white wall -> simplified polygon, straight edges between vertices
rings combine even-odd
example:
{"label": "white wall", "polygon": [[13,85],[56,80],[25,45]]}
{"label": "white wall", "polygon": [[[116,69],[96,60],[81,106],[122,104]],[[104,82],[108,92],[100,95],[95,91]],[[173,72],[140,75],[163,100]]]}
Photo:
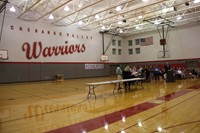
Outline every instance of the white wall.
{"label": "white wall", "polygon": [[148,37],[153,36],[153,40],[154,44],[153,45],[145,46],[135,46],[131,47],[134,48],[138,47],[141,48],[141,54],[137,54],[129,55],[126,52],[124,55],[124,61],[129,62],[151,61],[162,60],[172,60],[185,59],[200,58],[199,49],[200,51],[200,26],[198,23],[197,25],[189,26],[175,27],[174,29],[170,29],[167,40],[166,49],[169,50],[170,54],[170,58],[158,58],[158,51],[162,51],[163,50],[163,46],[161,46],[159,41],[160,37],[158,32],[150,32],[132,36],[126,37],[125,40],[126,43],[124,47],[124,50],[128,49],[128,40],[133,40],[133,43],[135,43],[135,39]]}
{"label": "white wall", "polygon": [[[7,16],[6,16],[4,24],[3,31],[2,39],[0,45],[0,49],[8,50],[9,54],[9,58],[8,62],[84,62],[99,62],[102,54],[102,35],[100,34],[98,29],[90,31],[83,31],[78,29],[76,25],[72,26],[64,27],[59,27],[51,25],[35,22],[29,22]],[[194,26],[190,26],[172,29],[169,34],[169,37],[167,41],[167,48],[170,52],[170,58],[160,59],[157,58],[158,51],[162,51],[162,47],[159,42],[160,38],[158,32],[145,33],[137,35],[126,37],[122,37],[116,36],[115,38],[116,42],[121,39],[122,45],[120,48],[116,43],[116,46],[110,46],[106,53],[109,57],[109,62],[136,62],[145,61],[168,60],[186,59],[195,58],[200,58],[199,50],[200,48],[200,39],[199,35],[200,31],[200,25],[196,25]],[[132,46],[133,49],[137,47],[141,48],[141,54],[137,54],[129,55],[128,52],[129,47],[128,44],[128,40],[132,39],[135,44],[135,39],[149,36],[153,36],[154,40],[154,44],[149,46]],[[58,55],[53,54],[53,55],[45,57],[44,56],[48,51],[48,49],[57,48],[68,45],[68,47],[75,44],[81,45],[83,51],[78,53],[77,50],[71,54],[63,54],[59,53]],[[31,53],[32,53],[33,47],[34,42],[37,43],[36,55],[39,55],[40,50],[38,46],[39,42],[43,43],[42,44],[42,49],[39,58],[34,58],[28,59],[26,55],[27,49],[27,44],[29,44]],[[111,39],[111,35],[105,33],[104,39],[105,49],[106,49]],[[122,49],[122,55],[112,55],[112,48]],[[35,29],[39,30],[36,34]],[[52,34],[55,30],[56,35]],[[22,27],[22,31],[18,30]],[[50,30],[50,34],[46,33]],[[62,36],[58,35],[62,32]],[[68,44],[64,43],[68,40]],[[66,36],[68,32],[69,36]],[[41,53],[44,52],[44,55]]]}

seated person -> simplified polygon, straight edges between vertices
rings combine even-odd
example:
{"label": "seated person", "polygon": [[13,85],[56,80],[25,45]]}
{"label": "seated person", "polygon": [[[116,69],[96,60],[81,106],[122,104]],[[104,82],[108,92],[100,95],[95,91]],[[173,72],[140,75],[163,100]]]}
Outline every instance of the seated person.
{"label": "seated person", "polygon": [[198,74],[197,69],[193,68],[195,69],[192,69],[191,74],[192,72],[193,77],[196,78],[198,77]]}
{"label": "seated person", "polygon": [[182,71],[181,70],[176,68],[175,71],[176,80],[177,79],[182,79]]}

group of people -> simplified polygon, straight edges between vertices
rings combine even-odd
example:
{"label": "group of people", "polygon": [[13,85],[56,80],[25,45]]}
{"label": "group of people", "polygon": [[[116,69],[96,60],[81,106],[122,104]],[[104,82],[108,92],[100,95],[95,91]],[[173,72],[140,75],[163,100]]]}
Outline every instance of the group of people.
{"label": "group of people", "polygon": [[[156,81],[160,81],[161,78],[165,80],[166,80],[168,72],[171,71],[173,72],[176,79],[181,79],[186,78],[191,75],[194,76],[198,77],[199,74],[200,76],[200,69],[186,70],[188,69],[175,68],[171,67],[167,62],[162,69],[157,65],[151,66],[128,66],[130,65],[125,66],[119,65],[116,69],[116,73],[118,81],[119,80],[123,79],[136,78],[145,78],[146,83],[147,82]],[[124,87],[130,89],[130,84],[131,86],[132,82],[124,82]]]}
{"label": "group of people", "polygon": [[[118,80],[125,79],[135,78],[136,77],[131,71],[131,70],[130,66],[126,66],[123,70],[121,66],[118,66],[116,69],[117,78]],[[130,87],[133,81],[127,81],[129,82],[124,82],[125,93],[127,90],[127,89],[130,90]],[[119,86],[120,88],[120,83]]]}
{"label": "group of people", "polygon": [[177,79],[179,80],[180,79],[192,78],[196,78],[200,77],[200,68],[184,69],[186,68],[175,68],[174,70],[176,78]]}

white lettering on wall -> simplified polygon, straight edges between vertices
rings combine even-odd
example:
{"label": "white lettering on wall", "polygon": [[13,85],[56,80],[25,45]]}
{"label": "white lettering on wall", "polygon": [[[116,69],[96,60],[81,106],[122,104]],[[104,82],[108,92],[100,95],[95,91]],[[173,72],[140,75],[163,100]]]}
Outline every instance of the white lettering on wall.
{"label": "white lettering on wall", "polygon": [[104,64],[85,64],[85,68],[86,70],[89,69],[104,69]]}

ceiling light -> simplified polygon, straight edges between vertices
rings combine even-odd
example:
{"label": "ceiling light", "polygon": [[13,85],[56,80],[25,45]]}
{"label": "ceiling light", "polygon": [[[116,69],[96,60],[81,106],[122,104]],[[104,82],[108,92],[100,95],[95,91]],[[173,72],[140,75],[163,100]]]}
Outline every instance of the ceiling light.
{"label": "ceiling light", "polygon": [[49,19],[54,19],[54,16],[51,14],[50,13]]}
{"label": "ceiling light", "polygon": [[95,14],[95,18],[98,19],[101,17],[97,14],[96,16]]}
{"label": "ceiling light", "polygon": [[139,20],[140,19],[144,18],[142,16],[138,16]]}
{"label": "ceiling light", "polygon": [[194,3],[199,3],[200,1],[200,0],[194,0]]}
{"label": "ceiling light", "polygon": [[173,11],[174,9],[174,7],[170,7],[169,6],[168,11]]}
{"label": "ceiling light", "polygon": [[162,8],[162,13],[167,13],[168,12],[168,8],[164,8],[163,10]]}
{"label": "ceiling light", "polygon": [[138,26],[136,26],[136,29],[140,29],[140,27]]}
{"label": "ceiling light", "polygon": [[119,33],[123,33],[123,31],[124,30],[120,29]]}
{"label": "ceiling light", "polygon": [[118,21],[118,24],[122,25],[120,24],[124,23],[122,21]]}
{"label": "ceiling light", "polygon": [[176,19],[178,20],[182,19],[182,16],[178,15]]}
{"label": "ceiling light", "polygon": [[104,26],[102,26],[101,29],[104,30],[107,28]]}
{"label": "ceiling light", "polygon": [[144,27],[141,25],[137,25],[136,28],[138,30],[140,30]]}
{"label": "ceiling light", "polygon": [[81,25],[84,23],[81,21],[80,20],[78,24]]}
{"label": "ceiling light", "polygon": [[121,6],[117,6],[116,9],[116,11],[121,11]]}
{"label": "ceiling light", "polygon": [[11,12],[15,12],[16,10],[13,5],[10,9]]}
{"label": "ceiling light", "polygon": [[64,11],[69,11],[70,9],[67,5],[64,9]]}
{"label": "ceiling light", "polygon": [[149,0],[142,0],[143,2],[147,2]]}

